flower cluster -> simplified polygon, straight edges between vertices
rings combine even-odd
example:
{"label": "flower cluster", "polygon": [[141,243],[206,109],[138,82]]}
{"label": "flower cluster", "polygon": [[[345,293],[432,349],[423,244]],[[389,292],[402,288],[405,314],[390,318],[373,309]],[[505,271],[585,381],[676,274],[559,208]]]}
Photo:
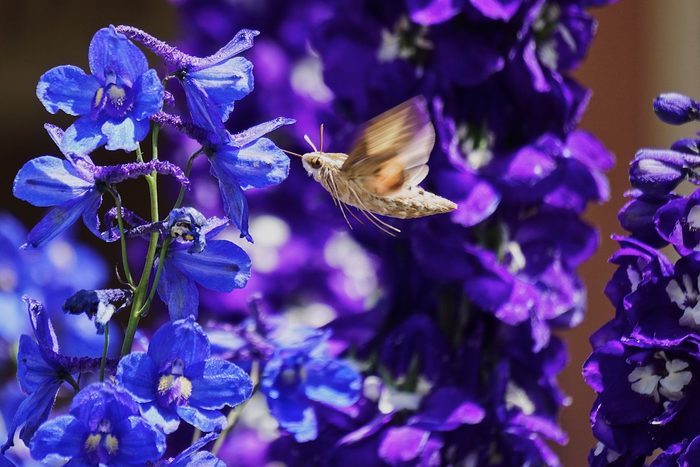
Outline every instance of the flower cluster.
{"label": "flower cluster", "polygon": [[[324,351],[325,338],[305,336],[293,344],[271,335],[250,333],[251,342],[266,341],[273,350],[268,354],[255,353],[237,362],[249,369],[251,375],[220,352],[199,323],[199,286],[221,293],[245,287],[251,275],[251,259],[231,238],[228,228],[236,228],[250,243],[246,190],[277,185],[287,177],[290,160],[265,134],[295,121],[279,117],[232,134],[223,126],[238,101],[253,91],[252,63],[239,54],[252,46],[257,31],[243,29],[215,54],[202,58],[188,55],[131,26],[110,26],[95,33],[88,50],[89,74],[74,65],[55,66],[40,78],[36,95],[50,113],[62,112],[78,117],[65,131],[48,123],[45,127],[63,157],[44,155],[28,161],[15,176],[13,194],[35,206],[52,208],[27,235],[9,218],[3,218],[0,266],[0,291],[10,313],[0,328],[4,346],[23,331],[16,353],[18,386],[25,395],[12,415],[2,455],[21,458],[23,443],[35,460],[47,462],[70,460],[70,465],[222,465],[216,454],[239,413],[254,391],[262,369],[261,391],[269,397],[272,413],[283,414],[290,427],[299,425],[298,412],[308,419],[310,401],[346,407],[356,402],[361,385],[359,372]],[[80,217],[90,232],[105,243],[119,242],[122,264],[116,269],[120,288],[102,288],[105,277],[102,263],[82,251],[69,272],[54,266],[51,249]],[[207,217],[191,206],[181,206],[191,185],[189,174],[198,156],[206,156],[225,209],[225,217]],[[158,144],[160,128],[167,125],[198,144],[184,169],[171,160],[161,159]],[[126,183],[136,180],[147,182],[150,210],[146,213],[134,212],[122,204]],[[176,181],[181,189],[168,214],[160,214],[158,179],[164,175]],[[159,296],[170,318],[153,333],[139,324],[158,305]],[[99,148],[132,154],[133,160],[115,165],[98,165]],[[168,74],[160,77],[134,41],[153,51],[163,62]],[[129,251],[147,244],[142,267],[134,269]],[[79,319],[90,338],[74,339]],[[23,293],[29,319],[22,319],[18,299]],[[54,407],[69,404],[63,415],[55,416]],[[150,152],[140,146],[150,132]],[[199,451],[216,439],[212,452]],[[63,294],[57,300],[52,293],[61,285]],[[181,443],[182,434],[192,436],[192,443]],[[129,319],[122,333],[118,320]],[[294,398],[288,388],[306,395]],[[68,397],[63,386],[72,388],[74,395]]]}
{"label": "flower cluster", "polygon": [[[346,458],[394,464],[445,463],[558,464],[558,460],[546,441],[566,442],[566,436],[555,422],[559,409],[566,401],[555,380],[566,361],[566,349],[551,329],[572,327],[582,321],[586,291],[575,270],[597,247],[597,232],[580,218],[588,203],[606,201],[609,191],[604,172],[612,167],[612,156],[592,134],[575,129],[589,99],[589,92],[568,75],[584,59],[596,26],[586,9],[611,2],[521,0],[456,2],[434,1],[306,1],[293,3],[270,0],[247,7],[221,1],[177,2],[185,20],[187,46],[198,51],[219,34],[246,21],[277,36],[253,57],[254,65],[277,71],[279,78],[269,83],[270,103],[247,110],[258,119],[295,94],[294,108],[306,111],[305,124],[291,129],[300,152],[303,133],[315,132],[319,121],[326,123],[326,149],[346,151],[359,124],[416,95],[425,96],[437,136],[425,187],[459,204],[454,214],[401,223],[398,239],[390,238],[367,225],[353,225],[352,236],[338,232],[344,221],[326,193],[293,172],[286,184],[252,199],[262,215],[251,218],[251,231],[260,230],[259,242],[252,249],[255,288],[264,291],[266,302],[287,318],[325,328],[335,352],[350,352],[366,376],[361,398],[351,409],[315,411],[316,439],[303,438],[276,413],[277,422],[290,433],[259,449],[263,458],[299,465],[310,462],[340,464]],[[207,308],[220,308],[221,295],[202,298]],[[212,206],[205,192],[193,195],[201,205]],[[240,298],[223,299],[233,309],[242,307]],[[264,446],[267,434],[255,438]],[[244,459],[231,450],[231,460]]]}
{"label": "flower cluster", "polygon": [[[620,223],[631,234],[616,237],[621,247],[610,260],[618,268],[604,291],[616,309],[615,317],[591,337],[593,352],[584,366],[584,377],[597,394],[591,417],[593,431],[599,443],[591,452],[589,459],[592,465],[642,465],[649,456],[656,454],[650,465],[694,465],[700,462],[700,435],[696,421],[699,360],[697,347],[700,342],[700,255],[696,250],[700,239],[697,234],[700,189],[686,196],[681,188],[684,182],[699,183],[696,171],[700,160],[700,141],[697,137],[678,140],[668,149],[640,149],[630,167],[630,179],[633,189],[627,194],[631,199],[619,212]],[[689,97],[677,94],[663,94],[654,101],[654,111],[663,122],[677,125],[700,119],[700,104]],[[669,245],[675,250],[675,261],[659,249]]]}

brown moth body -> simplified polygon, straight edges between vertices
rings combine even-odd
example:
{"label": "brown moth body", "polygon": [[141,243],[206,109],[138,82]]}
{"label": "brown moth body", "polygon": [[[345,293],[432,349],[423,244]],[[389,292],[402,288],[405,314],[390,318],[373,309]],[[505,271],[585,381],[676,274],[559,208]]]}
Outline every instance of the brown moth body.
{"label": "brown moth body", "polygon": [[301,156],[303,165],[307,172],[329,192],[347,220],[344,205],[354,206],[373,224],[387,233],[400,231],[378,218],[375,214],[402,219],[415,218],[450,212],[458,207],[455,203],[425,190],[418,185],[428,173],[427,162],[435,140],[435,135],[424,100],[419,96],[401,104],[370,120],[363,128],[349,154],[323,152],[323,132],[319,151],[308,137],[304,137],[314,150]]}

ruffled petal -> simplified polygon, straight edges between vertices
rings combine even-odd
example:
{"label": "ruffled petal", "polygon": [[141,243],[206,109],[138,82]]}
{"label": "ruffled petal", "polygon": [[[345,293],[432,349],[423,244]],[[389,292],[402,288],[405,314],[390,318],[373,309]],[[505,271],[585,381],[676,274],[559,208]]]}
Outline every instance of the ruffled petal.
{"label": "ruffled petal", "polygon": [[178,415],[186,422],[204,432],[218,431],[222,430],[226,427],[227,423],[226,417],[220,412],[213,410],[208,410],[200,409],[190,406],[179,406],[177,410]]}
{"label": "ruffled petal", "polygon": [[113,73],[118,77],[127,81],[128,85],[132,86],[139,77],[148,70],[148,63],[144,53],[124,36],[116,31],[114,27],[110,26],[99,30],[92,38],[89,48],[89,64],[92,74],[104,83],[107,74]]}
{"label": "ruffled petal", "polygon": [[181,250],[173,253],[172,261],[183,274],[206,288],[223,292],[228,292],[234,289],[244,287],[250,276],[251,261],[247,254],[239,247],[231,242],[223,240],[209,240],[204,250],[200,253],[190,253],[185,250]]}
{"label": "ruffled petal", "polygon": [[120,423],[115,427],[114,432],[119,441],[119,448],[116,454],[111,460],[115,465],[131,464],[136,465],[141,465],[145,462],[158,460],[164,453],[166,446],[165,436],[161,430],[149,424],[142,418],[132,416]]}
{"label": "ruffled petal", "polygon": [[161,429],[166,435],[174,432],[178,429],[180,422],[180,418],[175,410],[167,407],[160,406],[156,403],[145,403],[140,406],[141,414],[149,423]]}
{"label": "ruffled petal", "polygon": [[189,405],[206,409],[220,409],[226,405],[233,407],[250,398],[253,389],[250,377],[237,365],[221,359],[209,359],[187,369],[185,375],[192,383],[192,393],[189,399]]}
{"label": "ruffled petal", "polygon": [[90,153],[97,148],[105,144],[107,138],[102,133],[101,127],[103,122],[100,120],[94,120],[87,115],[76,120],[64,133],[61,149],[66,153],[85,155]]}
{"label": "ruffled petal", "polygon": [[147,135],[150,128],[150,123],[148,119],[142,120],[136,120],[128,117],[121,121],[117,121],[109,120],[103,123],[100,130],[106,137],[106,150],[123,150],[129,152],[136,150],[139,142],[143,140]]}
{"label": "ruffled petal", "polygon": [[54,115],[59,109],[71,116],[86,115],[91,112],[95,94],[100,85],[96,78],[85,73],[80,67],[65,65],[51,69],[42,75],[37,86],[36,92],[37,96],[46,109]]}
{"label": "ruffled petal", "polygon": [[163,104],[164,88],[158,75],[155,70],[151,69],[137,79],[134,88],[135,96],[134,108],[131,113],[136,120],[144,120],[162,109]]}
{"label": "ruffled petal", "polygon": [[58,205],[81,196],[94,189],[94,181],[86,178],[67,161],[51,156],[42,156],[31,160],[24,164],[17,174],[14,180],[13,191],[14,196],[30,203],[35,206],[45,207]]}
{"label": "ruffled petal", "polygon": [[90,204],[94,202],[94,198],[88,195],[77,198],[61,205],[51,209],[45,217],[41,219],[33,229],[28,233],[26,247],[38,248],[59,235],[73,224],[82,214]]}
{"label": "ruffled petal", "polygon": [[309,362],[305,367],[307,374],[305,389],[306,394],[310,399],[338,407],[346,407],[355,403],[359,398],[362,382],[359,373],[351,366],[341,361],[328,359],[316,359]]}
{"label": "ruffled petal", "polygon": [[30,451],[33,458],[40,461],[52,455],[67,458],[78,457],[81,453],[87,432],[85,425],[75,417],[69,415],[57,417],[43,424],[37,431],[30,444]]}
{"label": "ruffled petal", "polygon": [[251,144],[241,149],[230,146],[223,146],[211,156],[212,164],[225,166],[227,173],[232,175],[243,190],[254,188],[263,188],[279,184],[288,176],[290,163],[287,155],[270,140],[266,138],[261,138]]}
{"label": "ruffled petal", "polygon": [[158,383],[158,370],[151,358],[144,352],[134,352],[122,358],[118,365],[116,376],[118,381],[131,395],[137,402],[141,403],[154,401],[156,394],[156,387]]}
{"label": "ruffled petal", "polygon": [[169,322],[160,327],[153,336],[149,345],[148,354],[154,361],[159,368],[177,358],[182,359],[186,367],[204,361],[210,357],[210,345],[205,333],[192,316],[187,318]]}
{"label": "ruffled petal", "polygon": [[167,304],[171,320],[183,319],[191,315],[196,318],[198,316],[199,296],[197,287],[193,280],[184,275],[172,262],[170,259],[166,259],[161,272],[161,276],[157,286],[157,292],[162,301]]}
{"label": "ruffled petal", "polygon": [[210,158],[212,175],[217,178],[224,204],[224,208],[226,215],[241,232],[241,237],[246,239],[252,243],[252,238],[249,233],[248,228],[248,205],[244,194],[238,182],[233,174],[228,170],[227,166],[222,164],[215,158]]}
{"label": "ruffled petal", "polygon": [[243,57],[232,57],[214,65],[189,71],[184,78],[185,82],[196,82],[199,87],[205,91],[207,96],[217,113],[217,117],[224,123],[234,107],[234,102],[243,98],[253,90],[253,82],[252,63]]}

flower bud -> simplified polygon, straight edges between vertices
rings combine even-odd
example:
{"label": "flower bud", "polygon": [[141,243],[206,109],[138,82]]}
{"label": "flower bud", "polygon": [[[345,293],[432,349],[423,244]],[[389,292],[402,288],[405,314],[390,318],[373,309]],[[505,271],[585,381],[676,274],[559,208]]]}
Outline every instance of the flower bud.
{"label": "flower bud", "polygon": [[653,106],[654,110],[657,115],[663,122],[674,125],[680,125],[700,118],[700,104],[689,97],[681,94],[673,93],[666,93],[658,96],[655,100]]}

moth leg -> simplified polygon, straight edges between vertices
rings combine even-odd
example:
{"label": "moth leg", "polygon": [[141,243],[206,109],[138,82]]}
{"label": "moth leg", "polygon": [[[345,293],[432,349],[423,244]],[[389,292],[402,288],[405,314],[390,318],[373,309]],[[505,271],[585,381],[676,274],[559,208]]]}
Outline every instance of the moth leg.
{"label": "moth leg", "polygon": [[[338,194],[338,190],[337,186],[333,177],[329,177],[329,185],[331,189],[331,196],[334,202],[339,208],[343,217],[347,224],[352,231],[353,228],[346,214],[343,206],[343,202],[339,199]],[[354,218],[356,216],[350,211]]]}
{"label": "moth leg", "polygon": [[353,188],[350,188],[350,191],[357,201],[359,206],[360,210],[370,222],[384,232],[392,236],[397,236],[391,232],[392,230],[397,233],[401,233],[400,229],[399,229],[387,223],[380,219],[366,207],[366,206]]}

